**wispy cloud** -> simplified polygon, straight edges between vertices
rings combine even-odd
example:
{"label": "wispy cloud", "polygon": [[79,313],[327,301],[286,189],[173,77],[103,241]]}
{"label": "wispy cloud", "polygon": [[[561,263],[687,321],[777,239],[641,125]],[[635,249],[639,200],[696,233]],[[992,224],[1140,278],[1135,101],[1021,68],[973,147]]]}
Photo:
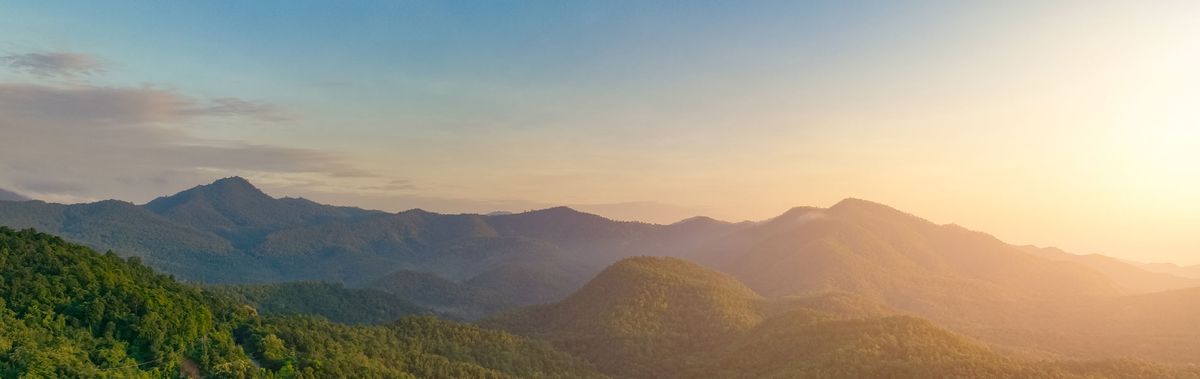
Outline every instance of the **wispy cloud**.
{"label": "wispy cloud", "polygon": [[408,180],[400,179],[396,179],[380,185],[374,185],[362,187],[361,189],[375,191],[383,191],[387,192],[402,191],[410,191],[418,188],[415,184]]}
{"label": "wispy cloud", "polygon": [[40,123],[121,125],[176,122],[196,117],[241,117],[264,121],[282,121],[290,119],[275,105],[229,97],[204,101],[191,98],[171,90],[148,87],[60,86],[0,83],[0,117],[18,120],[27,120]]}
{"label": "wispy cloud", "polygon": [[196,115],[246,117],[266,121],[287,121],[292,119],[277,106],[268,103],[253,101],[232,97],[224,97],[209,100],[207,104],[192,108],[187,112]]}
{"label": "wispy cloud", "polygon": [[0,56],[0,64],[12,70],[29,74],[43,78],[59,77],[64,78],[70,78],[84,76],[90,76],[103,73],[107,67],[103,61],[90,55],[66,52],[46,52],[38,53],[12,54]]}

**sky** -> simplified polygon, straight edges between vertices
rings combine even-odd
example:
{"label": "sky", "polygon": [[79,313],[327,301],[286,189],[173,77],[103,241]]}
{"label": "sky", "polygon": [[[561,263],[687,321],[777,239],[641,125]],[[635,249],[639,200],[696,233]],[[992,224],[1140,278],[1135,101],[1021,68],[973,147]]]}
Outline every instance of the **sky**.
{"label": "sky", "polygon": [[847,196],[877,201],[940,223],[954,223],[993,234],[1011,243],[1050,246],[1135,260],[1200,264],[1200,69],[1200,1],[754,1],[543,1],[33,1],[0,1],[0,187],[45,201],[81,202],[112,198],[140,203],[223,177],[241,175],[272,194],[393,211],[416,208],[442,212],[518,211],[564,204],[616,218],[666,223],[699,214],[732,221],[766,219],[800,205],[828,206]]}

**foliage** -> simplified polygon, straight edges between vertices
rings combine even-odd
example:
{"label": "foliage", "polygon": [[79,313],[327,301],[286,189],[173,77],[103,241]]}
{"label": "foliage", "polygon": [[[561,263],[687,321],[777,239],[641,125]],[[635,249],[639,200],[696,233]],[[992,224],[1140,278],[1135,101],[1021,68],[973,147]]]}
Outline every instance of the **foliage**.
{"label": "foliage", "polygon": [[533,342],[501,332],[482,329],[426,317],[407,317],[385,326],[346,326],[306,317],[289,317],[270,320],[243,332],[254,347],[252,352],[265,366],[274,370],[301,372],[310,377],[347,378],[576,378],[599,377],[581,361],[554,350],[547,345]]}
{"label": "foliage", "polygon": [[336,324],[319,318],[281,318],[256,316],[252,308],[175,281],[140,264],[138,258],[123,259],[112,253],[102,254],[32,230],[16,231],[0,226],[0,378],[58,378],[62,377],[163,378],[197,375],[212,378],[375,378],[418,377],[433,378],[588,377],[597,375],[575,359],[541,344],[501,332],[426,318],[405,319],[385,326],[356,326]]}
{"label": "foliage", "polygon": [[369,288],[390,294],[411,301],[417,305],[430,308],[438,312],[465,319],[477,319],[489,314],[511,307],[503,298],[489,288],[479,287],[464,283],[457,283],[433,274],[404,270],[399,270],[372,283]]}
{"label": "foliage", "polygon": [[[174,377],[184,359],[195,356],[197,351],[206,350],[205,361],[222,363],[244,361],[246,357],[221,335],[225,330],[221,324],[240,318],[237,313],[215,314],[210,304],[216,302],[197,289],[180,284],[141,265],[136,257],[126,261],[111,253],[102,255],[80,246],[66,243],[59,238],[27,230],[18,232],[0,226],[0,329],[0,377]],[[236,377],[247,372],[224,372]]]}
{"label": "foliage", "polygon": [[213,293],[253,307],[261,315],[316,315],[338,323],[353,324],[377,324],[394,321],[406,315],[430,314],[429,310],[415,305],[404,299],[378,290],[366,289],[348,289],[339,284],[315,282],[291,282],[271,284],[211,286],[204,289]]}

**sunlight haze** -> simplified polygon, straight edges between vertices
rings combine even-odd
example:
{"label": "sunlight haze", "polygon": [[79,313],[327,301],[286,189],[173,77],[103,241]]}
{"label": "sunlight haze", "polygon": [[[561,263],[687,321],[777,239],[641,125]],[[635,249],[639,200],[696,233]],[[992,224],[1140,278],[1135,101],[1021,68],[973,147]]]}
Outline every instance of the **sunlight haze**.
{"label": "sunlight haze", "polygon": [[828,2],[690,2],[672,8],[652,2],[489,2],[471,7],[452,2],[147,2],[17,1],[0,3],[0,130],[0,188],[50,202],[81,202],[112,198],[141,203],[220,178],[243,175],[272,195],[392,211],[417,208],[446,213],[521,211],[565,205],[619,219],[666,223],[700,215],[731,221],[770,219],[796,206],[828,207],[847,197],[873,200],[932,220],[991,233],[1011,244],[1034,244],[1146,262],[1200,263],[1200,1]]}

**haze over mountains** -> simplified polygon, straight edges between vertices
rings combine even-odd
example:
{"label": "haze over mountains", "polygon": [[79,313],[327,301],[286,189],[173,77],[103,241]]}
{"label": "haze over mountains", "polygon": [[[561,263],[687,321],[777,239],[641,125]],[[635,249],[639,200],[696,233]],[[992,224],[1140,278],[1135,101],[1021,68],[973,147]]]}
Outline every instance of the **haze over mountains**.
{"label": "haze over mountains", "polygon": [[1200,278],[1200,265],[1188,266],[1182,266],[1170,263],[1133,263],[1136,265],[1148,271],[1161,272],[1179,276],[1194,278]]}
{"label": "haze over mountains", "polygon": [[[562,207],[512,214],[446,215],[416,210],[392,213],[320,204],[303,199],[270,197],[242,178],[228,178],[139,205],[118,201],[65,205],[33,201],[0,203],[0,225],[41,230],[96,248],[140,257],[146,264],[183,280],[213,285],[315,281],[338,283],[277,284],[218,288],[229,296],[269,314],[319,314],[339,322],[372,323],[408,314],[438,314],[457,319],[484,319],[518,333],[563,344],[561,337],[610,339],[584,316],[604,318],[639,298],[631,319],[600,323],[605,329],[637,321],[636,334],[620,336],[629,346],[612,350],[626,355],[602,355],[573,347],[597,345],[584,341],[559,346],[618,376],[638,376],[633,372],[610,371],[612,361],[636,362],[641,351],[674,351],[706,332],[723,334],[712,338],[754,351],[756,330],[780,314],[779,304],[833,304],[856,320],[886,315],[903,315],[929,321],[881,320],[808,328],[804,322],[785,327],[816,334],[825,328],[877,331],[882,336],[909,333],[933,337],[932,346],[961,346],[968,360],[1000,361],[997,373],[1026,364],[1007,360],[1010,351],[1024,357],[1090,359],[1132,357],[1178,363],[1200,363],[1200,326],[1193,315],[1200,314],[1200,279],[1164,272],[1102,256],[1076,256],[1054,249],[1010,245],[986,234],[951,225],[939,225],[877,203],[849,198],[828,208],[798,207],[763,222],[728,223],[699,216],[669,225],[616,221]],[[698,368],[685,360],[710,355],[733,366],[739,361],[703,346],[673,361],[665,358],[636,364],[646,373]],[[646,279],[665,277],[690,289],[678,298],[695,302],[667,306],[663,296],[677,287]],[[710,273],[684,261],[622,260],[634,256],[676,257],[724,274]],[[304,297],[348,299],[342,307],[303,301]],[[717,295],[684,296],[715,285]],[[489,319],[506,310],[518,312],[515,319]],[[518,320],[535,320],[536,330]],[[802,372],[826,373],[810,366]],[[971,346],[989,346],[999,354]],[[631,275],[648,269],[653,275]]]}
{"label": "haze over mountains", "polygon": [[1126,361],[1089,362],[1032,360],[1007,357],[973,340],[941,328],[923,319],[898,315],[893,310],[857,296],[835,293],[788,299],[767,300],[729,276],[676,258],[626,258],[606,269],[580,290],[557,304],[531,307],[486,321],[482,324],[549,341],[555,346],[589,360],[608,375],[625,378],[731,378],[764,377],[831,378],[977,378],[1192,377],[1200,374],[1195,368],[1175,369]]}

